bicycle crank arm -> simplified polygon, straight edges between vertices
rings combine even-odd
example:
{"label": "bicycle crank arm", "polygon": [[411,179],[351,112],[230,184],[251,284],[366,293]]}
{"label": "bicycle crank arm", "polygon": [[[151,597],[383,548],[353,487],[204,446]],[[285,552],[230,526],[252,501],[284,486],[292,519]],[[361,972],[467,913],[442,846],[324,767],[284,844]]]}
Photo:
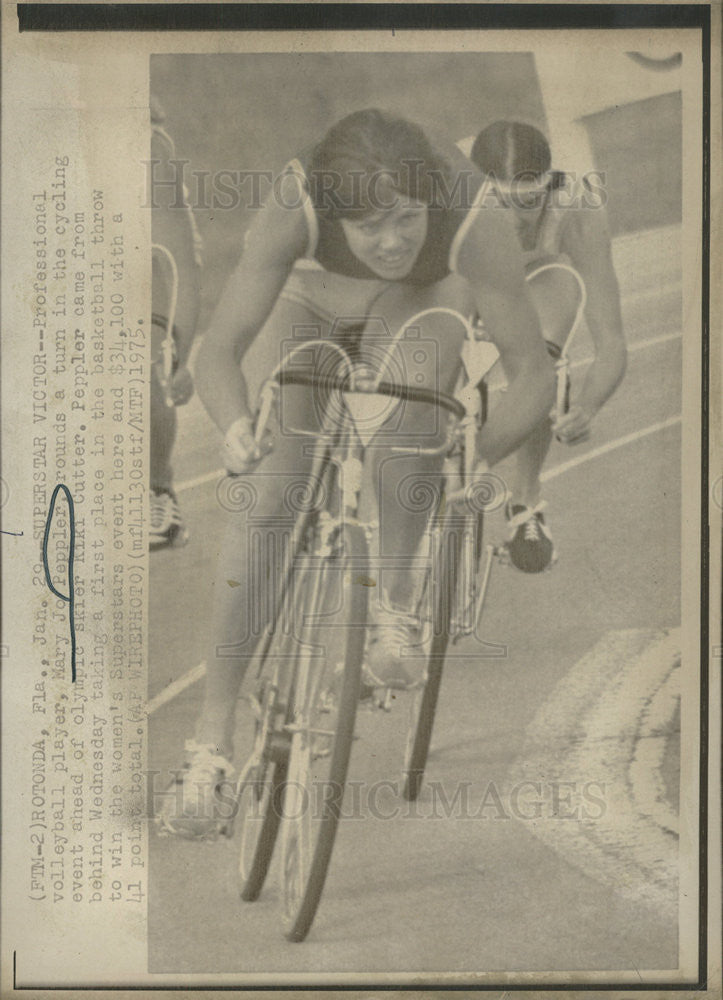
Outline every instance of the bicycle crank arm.
{"label": "bicycle crank arm", "polygon": [[475,629],[479,628],[490,579],[493,560],[501,555],[499,548],[489,543],[486,547],[486,557],[484,569],[478,595],[475,619]]}

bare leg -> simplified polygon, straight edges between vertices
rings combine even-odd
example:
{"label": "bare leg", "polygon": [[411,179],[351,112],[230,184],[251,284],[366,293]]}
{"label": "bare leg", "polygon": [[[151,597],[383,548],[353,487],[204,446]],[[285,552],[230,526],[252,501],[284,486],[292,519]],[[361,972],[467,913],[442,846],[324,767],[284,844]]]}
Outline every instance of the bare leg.
{"label": "bare leg", "polygon": [[[285,548],[299,512],[299,498],[304,502],[314,443],[292,429],[317,430],[324,402],[305,387],[289,386],[281,390],[274,449],[250,474],[224,479],[216,496],[228,515],[214,584],[212,625],[203,699],[193,740],[187,741],[188,758],[174,780],[176,794],[168,796],[158,817],[161,832],[199,839],[220,831],[228,817],[219,812],[217,794],[222,782],[229,780],[229,763],[232,759],[236,705],[241,683],[258,641],[268,623],[285,561]],[[259,337],[244,358],[242,367],[249,391],[250,406],[257,403],[260,384],[280,359],[288,357],[291,348],[303,346],[291,362],[297,367],[328,370],[327,355],[337,353],[325,346],[308,348],[309,339],[344,339],[351,324],[335,322],[340,315],[355,320],[368,314],[365,307],[376,292],[379,282],[365,282],[339,287],[340,306],[329,295],[320,306],[314,297],[315,283],[330,293],[337,289],[324,272],[310,277],[292,275]],[[358,302],[352,301],[349,293],[358,289]]]}
{"label": "bare leg", "polygon": [[531,433],[516,452],[515,468],[511,476],[510,489],[514,501],[530,508],[534,507],[540,500],[540,475],[552,442],[551,422],[546,418]]}
{"label": "bare leg", "polygon": [[150,485],[153,490],[170,490],[172,485],[172,471],[170,460],[176,436],[177,426],[177,415],[175,407],[167,405],[158,379],[154,371],[151,381],[151,430],[150,453]]}
{"label": "bare leg", "polygon": [[219,753],[230,759],[232,752],[234,716],[239,689],[256,644],[268,621],[282,568],[284,541],[292,530],[295,512],[289,498],[294,483],[304,482],[310,463],[298,438],[278,440],[273,452],[250,475],[227,480],[222,494],[229,510],[214,586],[212,636],[206,663],[206,679],[203,705],[196,729],[196,738],[199,743],[214,745]]}
{"label": "bare leg", "polygon": [[[288,387],[282,391],[279,410],[283,424],[276,433],[274,450],[248,475],[226,480],[222,492],[228,515],[214,586],[211,640],[207,658],[204,699],[196,730],[197,743],[210,744],[229,760],[233,751],[233,729],[238,691],[256,644],[267,623],[283,561],[283,544],[292,529],[296,514],[292,500],[294,484],[304,483],[310,470],[310,439],[291,432],[293,426],[309,429],[318,427],[319,401],[304,387]],[[299,303],[280,299],[244,367],[251,395],[255,395],[261,381],[293,343],[329,335],[330,325]],[[313,364],[313,357],[305,357],[304,364]]]}
{"label": "bare leg", "polygon": [[[382,567],[382,586],[395,608],[410,609],[418,577],[410,563],[417,550],[429,517],[441,495],[441,471],[443,456],[401,454],[393,449],[403,446],[410,449],[435,447],[443,442],[447,425],[445,414],[434,406],[416,403],[402,403],[391,416],[375,439],[367,454],[380,520],[379,551]],[[410,337],[401,338],[389,355],[389,378],[449,393],[454,390],[460,367],[460,355],[465,333],[462,319],[443,312],[433,312],[414,322]],[[392,286],[375,302],[375,309],[385,321],[392,335],[418,312],[435,307],[456,309],[464,316],[467,312],[467,285],[454,275],[434,285],[424,288],[402,285]],[[387,354],[372,322],[361,346],[365,357]]]}

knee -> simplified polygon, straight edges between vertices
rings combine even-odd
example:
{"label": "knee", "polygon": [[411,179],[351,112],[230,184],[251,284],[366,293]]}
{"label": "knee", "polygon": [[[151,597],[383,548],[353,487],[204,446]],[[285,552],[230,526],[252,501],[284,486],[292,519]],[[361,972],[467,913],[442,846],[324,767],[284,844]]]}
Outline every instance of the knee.
{"label": "knee", "polygon": [[454,274],[444,280],[423,288],[401,285],[390,289],[376,302],[386,331],[381,340],[375,325],[368,326],[362,345],[364,356],[376,367],[384,367],[388,378],[414,386],[434,387],[446,392],[453,390],[459,367],[461,350],[466,336],[467,318],[473,310],[468,284]]}
{"label": "knee", "polygon": [[409,327],[400,343],[398,355],[405,372],[405,382],[409,385],[436,389],[448,393],[453,391],[459,370],[462,349],[466,335],[466,322],[462,313],[442,307],[435,307],[417,321],[413,317]]}

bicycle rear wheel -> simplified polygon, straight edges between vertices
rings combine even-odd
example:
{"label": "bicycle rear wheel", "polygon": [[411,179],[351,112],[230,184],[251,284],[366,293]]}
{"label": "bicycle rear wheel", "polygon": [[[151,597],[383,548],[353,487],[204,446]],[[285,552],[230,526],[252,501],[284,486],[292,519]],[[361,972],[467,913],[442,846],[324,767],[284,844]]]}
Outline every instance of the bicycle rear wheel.
{"label": "bicycle rear wheel", "polygon": [[431,619],[432,631],[429,650],[428,676],[425,685],[412,693],[410,705],[406,747],[403,771],[403,797],[410,802],[416,800],[420,791],[426,767],[441,683],[444,661],[450,636],[452,615],[454,606],[461,541],[461,531],[440,528],[441,535],[437,549],[437,558],[427,572],[428,601],[431,597]]}
{"label": "bicycle rear wheel", "polygon": [[291,734],[287,787],[283,803],[282,870],[285,933],[289,941],[303,941],[309,931],[319,904],[331,858],[342,805],[354,731],[364,647],[367,604],[367,545],[362,526],[346,524],[333,528],[325,541],[325,551],[311,561],[308,579],[304,635],[314,645],[297,666],[287,729]]}

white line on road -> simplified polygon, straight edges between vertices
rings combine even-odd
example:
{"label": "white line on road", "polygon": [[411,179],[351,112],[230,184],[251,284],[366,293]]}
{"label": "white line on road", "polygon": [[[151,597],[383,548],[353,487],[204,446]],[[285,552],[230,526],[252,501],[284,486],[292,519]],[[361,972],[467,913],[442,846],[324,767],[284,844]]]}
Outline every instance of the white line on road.
{"label": "white line on road", "polygon": [[510,780],[578,782],[596,793],[596,809],[583,808],[574,823],[559,822],[563,815],[536,819],[529,827],[531,833],[591,877],[636,901],[643,899],[667,913],[673,913],[677,903],[678,854],[674,806],[669,801],[663,770],[666,746],[678,738],[672,723],[679,700],[680,629],[662,633],[641,629],[608,632],[566,674],[540,707],[528,730],[519,760],[511,767]]}
{"label": "white line on road", "polygon": [[[627,353],[630,355],[643,350],[662,345],[681,339],[682,335],[680,331],[676,331],[654,337],[637,340],[627,344]],[[496,365],[489,383],[490,392],[497,392],[505,388],[507,384],[503,377],[497,370]],[[570,362],[570,371],[589,366],[594,360],[594,355],[589,355]]]}
{"label": "white line on road", "polygon": [[634,442],[644,437],[681,423],[681,415],[676,415],[607,443],[599,447],[558,465],[542,473],[540,477],[541,482],[546,482],[580,465],[630,443]]}
{"label": "white line on road", "polygon": [[[617,439],[552,468],[542,474],[541,481],[548,481],[580,465],[649,435],[675,425],[681,422],[681,416],[677,415]],[[201,663],[173,682],[148,702],[148,714],[150,715],[184,690],[205,675],[205,664]],[[224,473],[220,471],[207,478],[213,478]],[[192,480],[191,485],[199,485],[199,480]],[[179,485],[177,491],[184,487]]]}
{"label": "white line on road", "polygon": [[[634,353],[641,350],[650,348],[676,340],[680,340],[682,336],[681,332],[672,332],[674,333],[663,334],[656,337],[648,338],[635,341],[627,345],[627,350],[628,354]],[[570,368],[571,370],[588,365],[595,359],[592,355],[587,357],[571,362]]]}
{"label": "white line on road", "polygon": [[226,474],[224,468],[219,468],[213,471],[182,482],[174,487],[177,494],[178,493],[192,489],[218,479],[222,477]]}
{"label": "white line on road", "polygon": [[206,670],[205,662],[202,662],[165,687],[148,702],[147,711],[149,715],[156,711],[168,702],[180,694],[187,688],[205,676]]}

